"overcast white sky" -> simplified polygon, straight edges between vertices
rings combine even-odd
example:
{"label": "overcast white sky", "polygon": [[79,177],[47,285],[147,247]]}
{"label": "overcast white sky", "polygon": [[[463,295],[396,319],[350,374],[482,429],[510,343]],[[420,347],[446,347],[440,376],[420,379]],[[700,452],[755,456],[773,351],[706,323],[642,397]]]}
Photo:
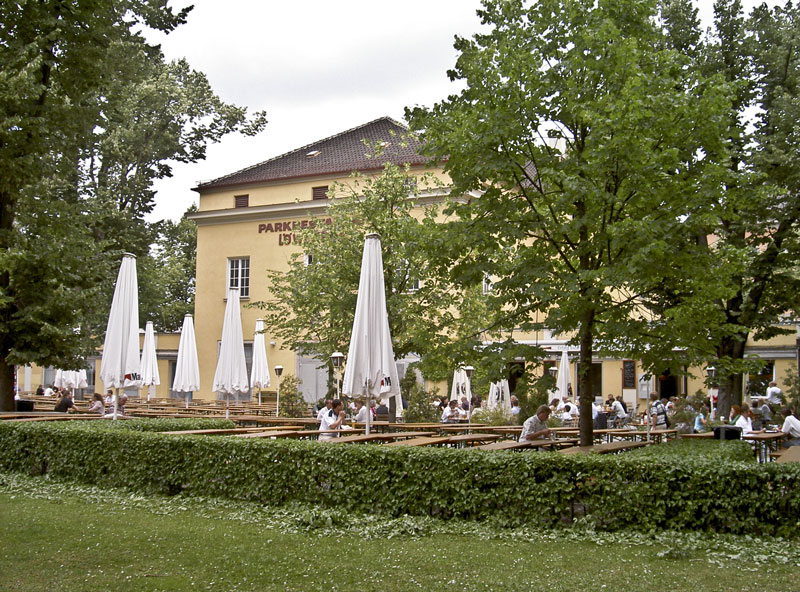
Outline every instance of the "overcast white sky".
{"label": "overcast white sky", "polygon": [[[382,0],[307,0],[303,2],[268,0],[196,0],[186,23],[168,36],[150,36],[151,41],[160,42],[167,59],[187,58],[191,67],[206,73],[214,90],[225,101],[248,107],[248,111],[266,110],[269,122],[264,132],[252,139],[230,134],[221,143],[209,146],[206,160],[195,164],[175,164],[173,177],[157,183],[156,206],[149,219],[179,219],[198,196],[192,189],[200,181],[216,178],[385,115],[402,120],[404,106],[431,105],[461,88],[447,80],[446,71],[454,65],[457,55],[452,45],[456,34],[469,37],[481,27],[476,13],[480,0],[405,0],[401,3]],[[712,0],[699,0],[702,18],[710,18]],[[180,7],[193,3],[181,0],[170,4]],[[745,7],[755,5],[755,0],[744,0]]]}

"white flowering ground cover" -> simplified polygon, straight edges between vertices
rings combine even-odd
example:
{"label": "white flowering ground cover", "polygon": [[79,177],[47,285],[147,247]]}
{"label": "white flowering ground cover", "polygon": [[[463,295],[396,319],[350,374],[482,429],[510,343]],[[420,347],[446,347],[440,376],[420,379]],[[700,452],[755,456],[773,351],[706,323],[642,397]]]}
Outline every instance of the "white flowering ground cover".
{"label": "white flowering ground cover", "polygon": [[54,481],[48,478],[0,473],[0,590],[105,590],[163,591],[192,590],[345,590],[349,591],[442,590],[460,592],[474,590],[618,590],[630,592],[660,590],[751,590],[800,591],[800,539],[793,540],[698,533],[598,533],[581,527],[565,530],[507,529],[498,524],[405,517],[395,519],[349,514],[345,500],[336,512],[301,506],[275,508],[217,499],[152,496]]}

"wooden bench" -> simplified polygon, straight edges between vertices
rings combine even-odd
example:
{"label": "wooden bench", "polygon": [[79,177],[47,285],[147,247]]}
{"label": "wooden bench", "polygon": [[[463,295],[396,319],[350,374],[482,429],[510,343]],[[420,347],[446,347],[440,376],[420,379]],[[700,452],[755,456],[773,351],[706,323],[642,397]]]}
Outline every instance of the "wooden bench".
{"label": "wooden bench", "polygon": [[620,441],[591,446],[576,446],[560,450],[561,453],[566,454],[596,453],[603,454],[615,453],[641,447],[647,446],[647,442],[627,442]]}
{"label": "wooden bench", "polygon": [[800,462],[800,446],[791,446],[782,450],[780,455],[777,459],[777,463],[796,462]]}
{"label": "wooden bench", "polygon": [[442,436],[440,437],[421,437],[395,441],[387,443],[386,446],[435,446],[445,444],[451,439],[447,436]]}

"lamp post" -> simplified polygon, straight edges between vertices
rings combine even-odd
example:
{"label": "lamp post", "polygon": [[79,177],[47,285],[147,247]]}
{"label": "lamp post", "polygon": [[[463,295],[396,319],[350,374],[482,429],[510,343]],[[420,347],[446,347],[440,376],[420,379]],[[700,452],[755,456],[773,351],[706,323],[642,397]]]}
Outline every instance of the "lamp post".
{"label": "lamp post", "polygon": [[472,402],[473,396],[471,388],[471,377],[474,372],[474,366],[465,366],[464,369],[468,382],[468,390],[469,394],[468,405],[468,423],[471,423],[471,416],[473,407]]}
{"label": "lamp post", "polygon": [[714,400],[712,390],[713,389],[712,385],[716,372],[715,366],[707,366],[706,371],[708,379],[709,389],[709,399],[710,413],[711,417],[716,419],[716,413],[714,404]]}
{"label": "lamp post", "polygon": [[279,410],[280,388],[280,379],[284,368],[280,365],[274,366],[274,371],[278,379],[277,384],[276,410],[276,417],[280,416],[279,415]]}
{"label": "lamp post", "polygon": [[337,399],[340,398],[340,388],[339,379],[340,369],[344,359],[344,355],[338,351],[331,354],[331,359],[335,372]]}

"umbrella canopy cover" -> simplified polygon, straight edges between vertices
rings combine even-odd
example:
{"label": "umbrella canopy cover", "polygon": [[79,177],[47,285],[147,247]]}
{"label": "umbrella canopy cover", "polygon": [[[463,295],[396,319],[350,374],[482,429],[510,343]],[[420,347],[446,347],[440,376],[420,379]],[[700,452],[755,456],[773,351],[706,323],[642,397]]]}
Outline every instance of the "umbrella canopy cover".
{"label": "umbrella canopy cover", "polygon": [[141,373],[143,386],[160,385],[160,379],[157,361],[155,339],[154,330],[152,322],[148,321],[146,325],[141,358]]}
{"label": "umbrella canopy cover", "polygon": [[249,393],[249,387],[244,347],[243,334],[241,319],[239,289],[229,289],[223,325],[221,343],[218,361],[214,377],[212,390],[224,394]]}
{"label": "umbrella canopy cover", "polygon": [[497,409],[502,409],[506,415],[510,415],[511,412],[510,391],[508,380],[504,379],[497,383],[491,383],[487,404],[487,408],[491,411]]}
{"label": "umbrella canopy cover", "polygon": [[562,352],[561,362],[558,369],[556,384],[556,390],[555,394],[561,401],[569,397],[569,390],[571,373],[568,353],[565,348]]}
{"label": "umbrella canopy cover", "polygon": [[112,301],[107,327],[101,362],[100,377],[106,387],[123,388],[139,388],[141,381],[139,346],[138,287],[135,256],[126,253],[122,260]]}
{"label": "umbrella canopy cover", "polygon": [[454,399],[460,402],[462,397],[467,397],[467,401],[470,401],[472,396],[468,377],[466,372],[463,368],[459,368],[454,372],[453,381],[451,389],[450,400]]}
{"label": "umbrella canopy cover", "polygon": [[263,320],[259,318],[256,321],[253,344],[253,356],[250,380],[251,387],[259,391],[270,386],[270,374],[269,370],[265,343],[264,326]]}
{"label": "umbrella canopy cover", "polygon": [[399,384],[390,333],[386,303],[380,237],[376,234],[368,234],[365,239],[355,316],[351,337],[342,389],[343,393],[355,396],[366,395],[387,400],[391,394],[399,397]]}
{"label": "umbrella canopy cover", "polygon": [[172,390],[178,392],[192,392],[200,389],[199,365],[192,315],[187,314],[185,316],[180,338],[176,364],[175,375]]}

